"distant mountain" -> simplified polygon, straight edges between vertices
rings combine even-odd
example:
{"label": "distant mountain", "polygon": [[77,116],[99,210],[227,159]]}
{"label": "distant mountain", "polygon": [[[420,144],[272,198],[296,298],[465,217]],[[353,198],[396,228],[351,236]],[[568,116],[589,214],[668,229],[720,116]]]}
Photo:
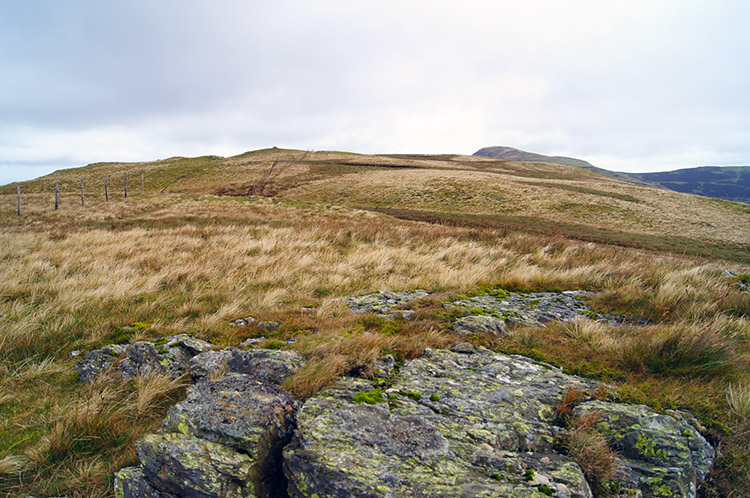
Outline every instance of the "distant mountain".
{"label": "distant mountain", "polygon": [[485,147],[474,153],[475,156],[484,156],[503,160],[512,161],[542,162],[572,166],[586,169],[607,177],[643,186],[657,187],[659,185],[633,177],[626,173],[615,172],[599,168],[584,160],[562,156],[550,156],[529,152],[514,148],[505,146],[495,146],[491,147]]}
{"label": "distant mountain", "polygon": [[701,167],[681,169],[673,171],[649,173],[628,173],[629,176],[648,182],[657,184],[665,188],[675,191],[719,198],[739,202],[750,203],[750,166],[705,166]]}
{"label": "distant mountain", "polygon": [[514,161],[543,162],[573,166],[589,170],[610,178],[645,186],[660,187],[679,192],[699,195],[746,203],[750,203],[750,166],[709,166],[681,169],[673,171],[649,173],[633,173],[615,172],[596,167],[584,160],[560,156],[548,156],[503,146],[481,148],[474,155]]}
{"label": "distant mountain", "polygon": [[511,147],[501,146],[494,146],[492,147],[485,147],[473,154],[475,155],[495,158],[503,160],[538,162],[543,162],[566,165],[585,168],[596,168],[586,161],[578,159],[561,156],[549,156],[525,151]]}

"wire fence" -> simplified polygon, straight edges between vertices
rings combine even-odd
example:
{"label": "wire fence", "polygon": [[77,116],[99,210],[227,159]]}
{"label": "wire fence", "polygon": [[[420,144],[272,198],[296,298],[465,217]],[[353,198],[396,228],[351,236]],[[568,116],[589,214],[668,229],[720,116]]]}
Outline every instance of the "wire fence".
{"label": "wire fence", "polygon": [[[16,193],[17,197],[16,212],[17,216],[22,216],[22,194],[21,185],[19,182],[16,186]],[[54,201],[54,210],[57,211],[60,206],[60,181],[55,182]],[[80,200],[81,206],[85,207],[86,193],[85,183],[82,178],[80,181]],[[104,176],[104,197],[106,202],[109,202],[110,193],[109,190],[109,180],[108,176]],[[122,186],[123,188],[123,198],[128,198],[128,180],[127,173],[124,173]],[[144,174],[140,173],[140,193],[145,194],[144,181]],[[38,195],[38,189],[33,192]]]}

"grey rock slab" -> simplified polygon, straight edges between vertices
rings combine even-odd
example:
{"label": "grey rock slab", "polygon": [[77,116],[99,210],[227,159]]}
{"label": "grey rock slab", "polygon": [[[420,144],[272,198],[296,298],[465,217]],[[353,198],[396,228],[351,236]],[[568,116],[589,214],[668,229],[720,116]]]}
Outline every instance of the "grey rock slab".
{"label": "grey rock slab", "polygon": [[231,347],[232,355],[227,364],[229,371],[234,372],[248,374],[260,379],[277,384],[280,384],[300,370],[307,360],[297,351],[290,350],[253,349],[242,351]]}
{"label": "grey rock slab", "polygon": [[179,496],[202,498],[239,498],[256,497],[252,483],[253,462],[251,458],[226,446],[188,435],[169,433],[147,435],[137,443],[136,450],[143,467],[144,474],[155,489]]}
{"label": "grey rock slab", "polygon": [[115,498],[176,498],[172,494],[161,492],[154,488],[148,480],[143,472],[142,467],[126,467],[115,473],[114,478],[114,486]]}
{"label": "grey rock slab", "polygon": [[462,318],[453,324],[453,331],[464,335],[490,335],[502,337],[506,335],[506,325],[504,320],[490,315],[478,315],[474,316],[469,316]]}
{"label": "grey rock slab", "polygon": [[570,384],[586,384],[581,380],[527,360],[494,353],[479,347],[474,354],[428,350],[424,356],[404,364],[390,389],[382,395],[384,401],[371,400],[374,404],[359,404],[353,401],[358,394],[373,392],[375,385],[363,379],[347,378],[306,401],[298,413],[298,428],[292,442],[284,451],[284,467],[289,483],[289,494],[293,497],[330,496],[427,497],[485,496],[489,497],[546,496],[536,484],[526,481],[524,470],[531,467],[559,497],[591,497],[591,492],[578,465],[553,451],[562,430],[553,424],[555,407]]}
{"label": "grey rock slab", "polygon": [[600,401],[589,401],[575,408],[574,415],[596,410],[603,418],[595,427],[619,453],[618,474],[624,484],[642,490],[644,497],[667,497],[678,496],[694,498],[699,484],[711,469],[716,455],[713,448],[689,421],[676,412],[671,415],[659,414],[642,405],[617,404]]}
{"label": "grey rock slab", "polygon": [[[349,306],[349,310],[355,313],[363,313],[370,312],[382,314],[389,314],[396,308],[404,305],[414,300],[426,297],[433,293],[423,290],[408,290],[399,292],[383,291],[355,296],[349,296],[343,299]],[[407,313],[399,315],[406,320],[411,314]]]}
{"label": "grey rock slab", "polygon": [[597,320],[606,318],[590,309],[577,297],[591,293],[583,291],[569,291],[561,293],[549,292],[527,293],[509,293],[504,297],[497,297],[489,295],[478,296],[460,300],[451,303],[449,305],[481,310],[488,315],[492,315],[502,319],[510,325],[540,325],[552,321],[570,321],[581,317],[585,317]]}
{"label": "grey rock slab", "polygon": [[219,351],[211,351],[197,355],[190,360],[189,368],[192,378],[196,381],[218,377],[226,373],[243,373],[276,384],[280,384],[299,371],[306,361],[301,354],[293,350],[250,349],[245,351],[232,347]]}
{"label": "grey rock slab", "polygon": [[228,446],[241,451],[256,460],[267,457],[267,453],[280,449],[290,436],[294,428],[294,421],[297,404],[291,395],[274,385],[243,374],[229,374],[219,379],[201,382],[188,388],[187,399],[170,408],[162,426],[163,432],[177,432],[191,435]]}

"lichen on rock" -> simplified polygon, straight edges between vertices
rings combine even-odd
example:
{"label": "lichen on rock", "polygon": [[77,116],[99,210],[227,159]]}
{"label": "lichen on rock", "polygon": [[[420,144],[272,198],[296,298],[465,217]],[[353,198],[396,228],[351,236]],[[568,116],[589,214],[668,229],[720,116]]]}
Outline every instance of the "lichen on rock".
{"label": "lichen on rock", "polygon": [[[389,398],[375,405],[357,404],[351,400],[359,393],[372,391],[374,384],[363,379],[347,378],[307,401],[298,414],[298,430],[291,445],[285,449],[285,467],[291,497],[334,496],[498,496],[546,496],[536,485],[525,480],[524,470],[533,466],[558,496],[587,497],[592,495],[580,469],[564,456],[553,454],[553,447],[562,430],[552,424],[553,409],[573,378],[527,360],[496,354],[480,348],[476,354],[429,351],[425,357],[405,363],[387,393]],[[569,470],[561,475],[560,468]]]}
{"label": "lichen on rock", "polygon": [[186,334],[182,334],[153,341],[139,341],[133,344],[123,345],[109,345],[99,349],[88,352],[74,367],[79,373],[79,379],[83,382],[90,382],[103,372],[108,372],[116,377],[127,380],[146,373],[164,373],[176,378],[186,374],[189,368],[188,363],[193,356],[210,350],[213,346],[209,343],[192,337]]}
{"label": "lichen on rock", "polygon": [[671,415],[659,414],[642,405],[632,405],[608,403],[600,401],[590,401],[577,406],[574,416],[594,410],[601,414],[602,420],[594,427],[607,438],[612,447],[618,451],[619,456],[616,462],[616,473],[623,484],[631,488],[640,489],[645,496],[662,497],[696,497],[697,486],[711,469],[716,452],[697,430],[676,412]]}

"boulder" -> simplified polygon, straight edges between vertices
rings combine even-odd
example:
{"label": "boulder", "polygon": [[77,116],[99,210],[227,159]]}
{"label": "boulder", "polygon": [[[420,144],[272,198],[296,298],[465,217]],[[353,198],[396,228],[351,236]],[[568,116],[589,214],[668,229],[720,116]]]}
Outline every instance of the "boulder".
{"label": "boulder", "polygon": [[619,454],[616,467],[618,479],[630,489],[639,489],[645,497],[674,497],[695,498],[698,485],[711,469],[716,455],[714,450],[698,431],[676,411],[669,415],[656,413],[644,406],[608,403],[600,401],[591,401],[582,404],[575,409],[574,416],[594,410],[601,414],[601,420],[595,428],[606,437],[609,443]]}
{"label": "boulder", "polygon": [[139,375],[150,373],[166,373],[176,378],[188,373],[190,358],[200,353],[210,350],[213,346],[209,343],[184,334],[180,334],[155,341],[141,341],[127,345],[110,345],[89,352],[73,367],[79,371],[79,380],[86,382],[92,381],[101,373],[105,371],[123,380],[127,380]]}
{"label": "boulder", "polygon": [[297,404],[289,394],[272,384],[244,374],[229,374],[216,380],[206,380],[188,388],[187,399],[172,407],[162,425],[162,433],[148,435],[137,443],[137,451],[142,467],[140,475],[136,469],[119,478],[120,486],[129,489],[149,485],[158,493],[170,493],[180,496],[213,497],[283,497],[286,486],[281,467],[282,449],[290,440],[294,427]]}
{"label": "boulder", "polygon": [[228,372],[228,368],[227,364],[232,357],[233,353],[232,349],[229,348],[217,351],[210,351],[199,354],[190,359],[189,365],[189,369],[191,377],[194,382],[198,382],[204,380],[212,380],[222,376]]}
{"label": "boulder", "polygon": [[207,441],[190,435],[169,433],[147,435],[137,443],[136,449],[143,468],[143,473],[153,487],[161,492],[171,493],[178,496],[186,496],[200,498],[235,498],[256,497],[249,477],[252,472],[253,462],[250,457],[225,446]]}
{"label": "boulder", "polygon": [[162,426],[163,431],[187,434],[231,447],[248,455],[257,463],[275,451],[280,455],[281,447],[291,437],[297,405],[293,398],[279,387],[244,374],[229,374],[219,379],[202,382],[188,388],[187,399],[170,408]]}
{"label": "boulder", "polygon": [[190,361],[190,373],[195,381],[217,377],[226,373],[242,373],[276,384],[280,384],[293,375],[305,364],[305,359],[301,354],[293,350],[252,349],[243,351],[233,347],[229,347],[224,350],[207,352],[193,357]]}
{"label": "boulder", "polygon": [[506,325],[504,320],[491,315],[477,315],[464,317],[453,324],[453,331],[463,335],[492,335],[502,337],[506,335]]}
{"label": "boulder", "polygon": [[115,498],[175,498],[173,494],[159,492],[153,487],[145,476],[141,467],[126,467],[115,473],[114,480],[114,484]]}

